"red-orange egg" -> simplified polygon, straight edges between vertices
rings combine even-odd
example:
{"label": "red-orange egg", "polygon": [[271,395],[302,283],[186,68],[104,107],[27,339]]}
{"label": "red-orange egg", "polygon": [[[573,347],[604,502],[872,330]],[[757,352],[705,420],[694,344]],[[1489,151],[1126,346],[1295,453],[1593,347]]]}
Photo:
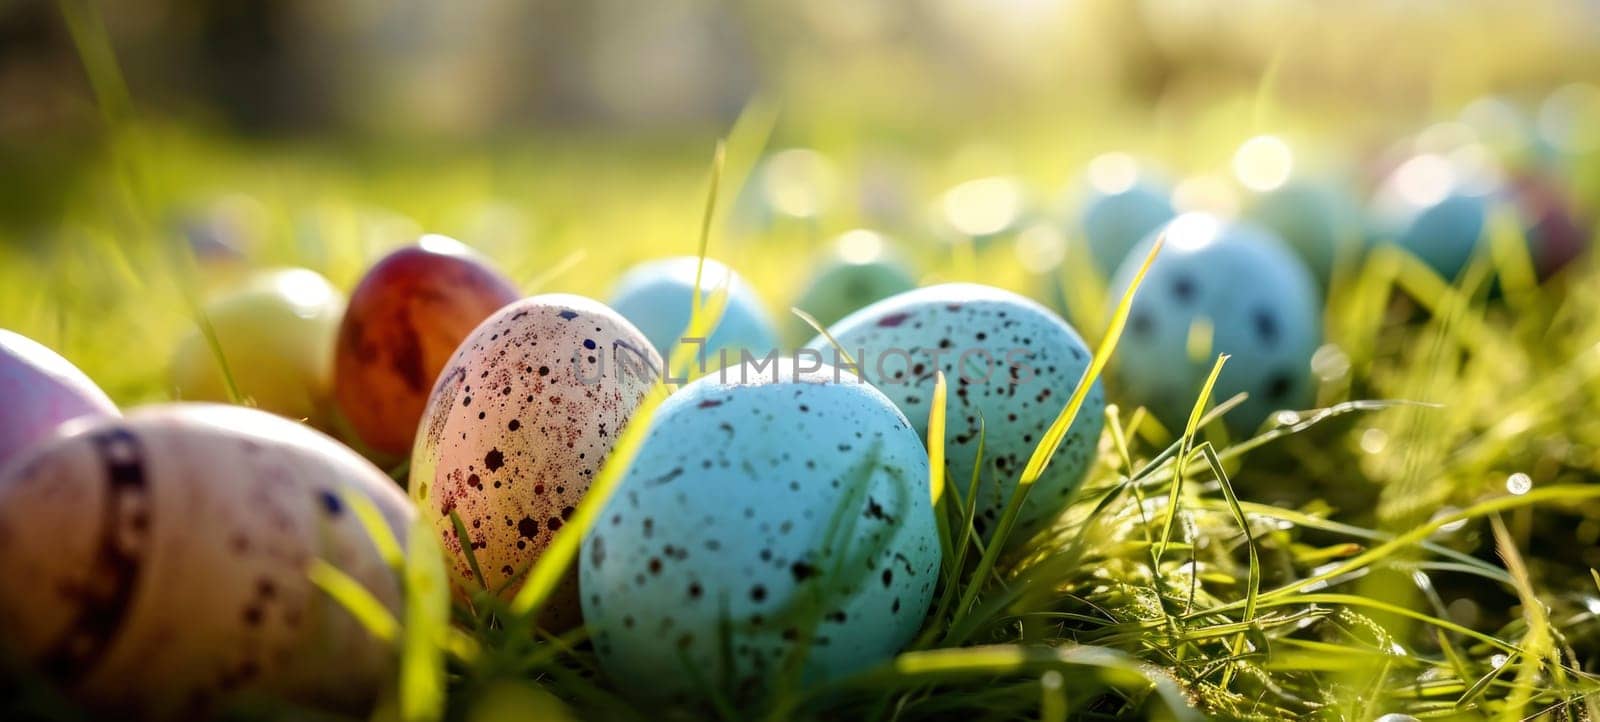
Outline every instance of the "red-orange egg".
{"label": "red-orange egg", "polygon": [[339,332],[336,354],[335,395],[340,410],[362,443],[378,452],[399,457],[409,451],[433,383],[456,348],[481,321],[521,296],[512,282],[480,260],[462,244],[443,236],[427,235],[416,245],[395,251],[373,266],[354,290]]}

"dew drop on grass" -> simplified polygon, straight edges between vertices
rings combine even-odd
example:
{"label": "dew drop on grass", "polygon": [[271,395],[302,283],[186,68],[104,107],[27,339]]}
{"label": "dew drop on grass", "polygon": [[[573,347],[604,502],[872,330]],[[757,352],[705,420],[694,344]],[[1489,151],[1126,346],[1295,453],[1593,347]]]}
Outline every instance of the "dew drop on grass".
{"label": "dew drop on grass", "polygon": [[1506,488],[1509,493],[1513,495],[1522,495],[1530,491],[1533,485],[1531,478],[1526,473],[1518,472],[1510,475],[1507,479],[1506,484]]}
{"label": "dew drop on grass", "polygon": [[1368,428],[1362,433],[1359,444],[1362,450],[1367,454],[1376,455],[1383,452],[1387,445],[1388,438],[1387,433],[1381,429],[1375,428]]}

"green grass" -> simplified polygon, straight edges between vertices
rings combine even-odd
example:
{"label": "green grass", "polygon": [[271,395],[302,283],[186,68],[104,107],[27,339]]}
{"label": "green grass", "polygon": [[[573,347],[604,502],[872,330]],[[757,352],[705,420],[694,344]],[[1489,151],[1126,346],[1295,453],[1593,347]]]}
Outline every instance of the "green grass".
{"label": "green grass", "polygon": [[[976,470],[935,467],[931,481],[946,563],[925,630],[904,654],[856,677],[810,688],[792,680],[759,702],[712,697],[708,709],[669,710],[632,704],[628,688],[651,681],[605,679],[582,630],[552,637],[532,621],[624,468],[661,393],[636,414],[586,500],[509,604],[487,593],[452,608],[430,534],[393,539],[369,522],[384,557],[405,581],[406,609],[394,616],[334,568],[314,565],[312,578],[401,654],[400,674],[375,717],[400,720],[572,718],[967,719],[1373,719],[1389,711],[1443,719],[1600,718],[1600,484],[1600,262],[1588,257],[1546,284],[1534,284],[1517,230],[1497,216],[1488,250],[1456,284],[1437,277],[1413,259],[1384,251],[1342,271],[1329,294],[1316,410],[1280,420],[1254,437],[1230,440],[1215,420],[1234,400],[1199,397],[1186,430],[1164,430],[1140,410],[1108,406],[1099,462],[1055,527],[1021,544],[984,546],[971,528]],[[125,90],[100,59],[96,88],[108,97],[105,145],[83,156],[60,218],[39,225],[0,221],[0,324],[60,349],[126,406],[170,399],[163,369],[175,339],[197,322],[198,299],[238,270],[196,262],[185,253],[175,218],[207,208],[211,188],[246,194],[252,265],[307,265],[349,289],[370,260],[419,229],[446,232],[474,244],[531,291],[566,291],[604,298],[617,271],[640,258],[700,252],[731,262],[779,309],[801,283],[795,264],[820,252],[830,235],[868,221],[850,204],[814,223],[785,221],[758,233],[736,230],[731,201],[764,146],[811,142],[803,122],[787,128],[770,105],[753,105],[721,151],[712,136],[619,140],[571,134],[452,154],[233,141],[187,126],[132,122]],[[1041,282],[1018,269],[1007,242],[981,247],[937,242],[916,213],[886,230],[899,238],[927,281],[976,280],[1039,295]],[[1090,155],[1089,145],[1064,145],[1049,122],[1025,118],[1006,129],[1024,179],[1051,188]],[[932,139],[907,170],[928,190],[962,178],[939,158],[959,141]],[[1100,347],[1090,379],[1113,350],[1123,313],[1074,319]],[[1082,399],[1075,393],[1023,473],[1036,478]],[[86,58],[101,58],[93,17],[69,15]],[[19,709],[70,719],[59,699],[30,692]],[[694,330],[714,326],[724,294],[714,292],[695,311]],[[1238,141],[1209,123],[1193,144],[1215,150]],[[866,162],[847,147],[834,154],[846,170]],[[1260,109],[1262,101],[1233,98],[1217,105]],[[719,148],[708,191],[704,156]],[[930,435],[930,456],[943,460],[938,433]],[[1006,507],[1011,519],[1028,485]]]}

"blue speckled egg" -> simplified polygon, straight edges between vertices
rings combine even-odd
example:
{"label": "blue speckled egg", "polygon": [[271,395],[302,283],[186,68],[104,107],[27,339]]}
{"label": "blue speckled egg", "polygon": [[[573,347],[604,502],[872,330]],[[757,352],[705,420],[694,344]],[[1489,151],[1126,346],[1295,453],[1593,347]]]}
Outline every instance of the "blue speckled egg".
{"label": "blue speckled egg", "polygon": [[1111,153],[1097,157],[1090,163],[1077,204],[1076,218],[1073,229],[1087,244],[1101,277],[1109,277],[1133,248],[1152,231],[1169,221],[1176,215],[1170,196],[1170,188],[1150,170],[1141,166],[1136,159],[1122,153]]}
{"label": "blue speckled egg", "polygon": [[[1181,216],[1164,228],[1168,239],[1137,293],[1114,363],[1122,398],[1130,405],[1144,405],[1172,432],[1181,432],[1218,353],[1231,354],[1212,393],[1217,402],[1246,391],[1250,398],[1226,416],[1227,425],[1239,433],[1252,431],[1274,410],[1302,407],[1312,401],[1313,383],[1308,362],[1322,339],[1317,285],[1302,261],[1271,233],[1249,224],[1228,224],[1211,215],[1194,213]],[[1124,293],[1155,239],[1154,233],[1126,261],[1112,282],[1112,305]],[[1191,335],[1201,339],[1209,326],[1212,341],[1192,357]]]}
{"label": "blue speckled egg", "polygon": [[1301,257],[1316,278],[1325,286],[1341,253],[1355,257],[1364,243],[1364,217],[1358,203],[1338,184],[1314,179],[1292,179],[1277,188],[1256,194],[1248,200],[1244,218],[1277,234]]}
{"label": "blue speckled egg", "polygon": [[[665,359],[688,327],[694,291],[697,258],[685,256],[643,262],[625,273],[619,281],[609,305],[635,325]],[[719,368],[719,352],[724,351],[730,363],[737,363],[741,350],[748,350],[757,357],[763,357],[777,345],[777,336],[773,323],[755,292],[740,276],[725,265],[712,259],[706,259],[701,287],[705,298],[721,284],[727,283],[728,301],[719,324],[705,344],[707,368]]]}
{"label": "blue speckled egg", "polygon": [[[1014,293],[983,285],[956,283],[928,287],[893,296],[850,315],[828,329],[843,349],[862,366],[862,374],[895,402],[925,439],[937,371],[944,371],[949,387],[946,446],[949,477],[964,491],[978,458],[980,428],[985,435],[975,526],[988,539],[1033,450],[1070,397],[1092,355],[1073,327],[1047,308]],[[1046,473],[1030,492],[1009,542],[1019,542],[1050,523],[1066,505],[1093,460],[1103,421],[1104,395],[1096,383]],[[838,362],[832,346],[820,336],[808,345],[823,352],[825,363]]]}
{"label": "blue speckled egg", "polygon": [[701,699],[699,684],[716,685],[731,698],[750,702],[765,695],[780,667],[798,653],[812,628],[803,675],[811,683],[838,678],[891,658],[920,628],[938,577],[940,551],[929,494],[927,454],[908,421],[883,394],[848,373],[826,366],[807,372],[786,361],[761,367],[749,364],[723,369],[683,387],[658,408],[639,453],[583,543],[579,562],[584,614],[605,672],[641,698]]}
{"label": "blue speckled egg", "polygon": [[1467,177],[1468,171],[1443,156],[1424,154],[1411,158],[1396,169],[1382,185],[1372,203],[1373,222],[1380,242],[1394,243],[1421,259],[1446,279],[1454,279],[1469,263],[1480,243],[1484,243],[1490,192],[1481,181]]}
{"label": "blue speckled egg", "polygon": [[[886,255],[884,248],[888,241],[880,234],[858,229],[842,235],[837,244],[837,248],[814,272],[792,305],[809,313],[824,327],[873,302],[917,287],[916,278],[905,265]],[[786,324],[786,335],[798,342],[809,339],[817,332],[803,320],[791,314]]]}

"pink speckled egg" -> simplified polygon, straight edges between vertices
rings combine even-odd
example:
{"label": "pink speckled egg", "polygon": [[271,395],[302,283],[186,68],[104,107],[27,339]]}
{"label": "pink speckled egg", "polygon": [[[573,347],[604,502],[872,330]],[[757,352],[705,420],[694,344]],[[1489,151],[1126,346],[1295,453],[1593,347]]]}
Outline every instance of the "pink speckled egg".
{"label": "pink speckled egg", "polygon": [[0,423],[0,466],[23,449],[48,435],[64,422],[84,416],[115,416],[119,413],[115,405],[99,387],[74,365],[50,349],[20,334],[0,328]]}
{"label": "pink speckled egg", "polygon": [[[552,294],[524,299],[506,306],[478,326],[457,349],[434,386],[417,434],[410,472],[410,492],[433,522],[452,558],[456,592],[462,599],[479,586],[463,547],[471,549],[482,573],[481,585],[511,598],[522,578],[576,508],[622,429],[655,381],[663,363],[645,335],[605,304],[576,295]],[[580,616],[575,573],[546,604],[543,624],[552,630],[576,626]],[[459,539],[450,516],[455,511],[469,535]]]}
{"label": "pink speckled egg", "polygon": [[403,534],[416,512],[388,476],[348,448],[302,424],[245,407],[189,403],[146,407],[122,417],[80,423],[26,450],[0,472],[0,578],[11,580],[0,586],[0,638],[38,672],[91,709],[125,719],[184,719],[204,717],[246,697],[263,696],[362,716],[371,710],[383,685],[393,683],[394,648],[370,635],[351,613],[311,582],[306,569],[316,559],[338,568],[398,614],[400,583],[347,503],[353,495],[370,499],[395,534]]}

